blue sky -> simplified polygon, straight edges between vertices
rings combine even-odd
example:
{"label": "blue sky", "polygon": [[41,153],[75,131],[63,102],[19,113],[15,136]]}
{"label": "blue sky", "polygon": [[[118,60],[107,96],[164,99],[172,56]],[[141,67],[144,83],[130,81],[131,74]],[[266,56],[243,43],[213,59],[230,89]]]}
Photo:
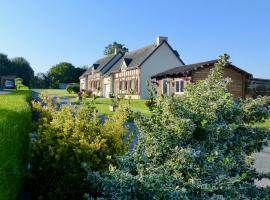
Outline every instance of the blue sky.
{"label": "blue sky", "polygon": [[88,65],[101,57],[105,46],[114,41],[122,42],[131,50],[142,47],[155,41],[157,35],[169,36],[169,41],[173,48],[177,49],[186,64],[214,59],[225,52],[229,54],[233,63],[258,77],[265,78],[270,78],[270,1],[232,0],[178,0],[154,1],[138,0],[134,1],[128,0],[107,1],[101,0],[84,1],[80,0],[49,0],[43,1],[31,0],[0,0],[0,52],[5,53],[10,57],[23,56],[29,61],[35,72],[47,72],[50,67],[62,61],[70,62],[77,66]]}

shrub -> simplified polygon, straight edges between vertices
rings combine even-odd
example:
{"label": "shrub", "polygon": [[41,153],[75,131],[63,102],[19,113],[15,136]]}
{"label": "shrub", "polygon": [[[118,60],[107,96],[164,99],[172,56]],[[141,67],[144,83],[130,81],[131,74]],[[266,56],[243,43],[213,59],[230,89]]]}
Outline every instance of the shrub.
{"label": "shrub", "polygon": [[70,83],[72,84],[68,84],[66,88],[66,89],[69,94],[72,93],[72,92],[77,94],[80,90],[80,85],[77,83]]}
{"label": "shrub", "polygon": [[193,84],[187,85],[185,95],[170,97],[164,97],[159,99],[154,107],[150,117],[146,117],[139,114],[135,114],[135,119],[140,131],[139,141],[134,152],[127,156],[118,158],[118,165],[114,167],[107,173],[94,173],[89,172],[88,179],[91,184],[95,184],[101,194],[100,197],[107,199],[117,199],[121,200],[128,199],[270,199],[270,188],[259,188],[254,183],[256,179],[269,178],[270,175],[256,172],[253,163],[252,153],[259,151],[266,145],[270,135],[270,130],[254,127],[252,124],[269,118],[270,112],[267,106],[270,101],[270,97],[243,100],[234,98],[228,91],[228,82],[223,79],[223,70],[228,61],[228,56],[224,55],[220,59],[206,80]]}
{"label": "shrub", "polygon": [[21,78],[16,78],[15,81],[16,90],[28,90],[29,88],[27,86],[23,85],[23,79]]}
{"label": "shrub", "polygon": [[93,91],[89,90],[85,90],[87,91],[84,91],[84,95],[86,98],[90,98],[93,97]]}
{"label": "shrub", "polygon": [[149,108],[153,107],[155,103],[154,101],[150,100],[146,100],[145,102],[145,106]]}
{"label": "shrub", "polygon": [[128,142],[124,142],[123,139],[127,134],[127,130],[123,125],[127,117],[125,110],[119,108],[119,112],[116,112],[110,119],[103,123],[99,119],[96,114],[95,108],[93,103],[88,101],[84,103],[79,107],[66,106],[60,107],[58,112],[59,105],[53,104],[52,100],[48,97],[43,97],[44,101],[47,105],[42,107],[40,103],[33,102],[33,107],[40,112],[40,116],[37,140],[34,142],[32,150],[32,159],[30,173],[30,188],[35,188],[32,191],[33,199],[82,199],[83,193],[88,192],[92,195],[95,195],[95,189],[87,184],[84,179],[86,175],[84,167],[91,171],[106,171],[111,164],[115,164],[116,156],[121,155],[127,152]]}

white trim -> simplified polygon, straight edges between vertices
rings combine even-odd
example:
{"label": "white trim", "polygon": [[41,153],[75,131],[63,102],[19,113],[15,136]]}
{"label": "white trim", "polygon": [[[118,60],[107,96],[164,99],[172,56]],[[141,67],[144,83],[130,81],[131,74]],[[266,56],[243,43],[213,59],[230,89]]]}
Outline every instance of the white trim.
{"label": "white trim", "polygon": [[170,90],[171,90],[170,86],[170,82],[169,79],[162,79],[162,94],[164,94],[164,90],[163,91],[164,85],[164,81],[168,82],[166,83],[167,89],[167,94],[165,94],[165,95],[169,96],[170,94]]}
{"label": "white trim", "polygon": [[[180,78],[175,78],[177,79],[174,79],[175,93],[176,94],[184,94],[185,90],[185,87],[186,81]],[[176,82],[178,82],[179,80],[179,90],[180,90],[178,93],[176,90],[177,87],[175,86],[177,85]],[[183,83],[182,93],[181,90],[181,83],[180,82],[184,82]]]}

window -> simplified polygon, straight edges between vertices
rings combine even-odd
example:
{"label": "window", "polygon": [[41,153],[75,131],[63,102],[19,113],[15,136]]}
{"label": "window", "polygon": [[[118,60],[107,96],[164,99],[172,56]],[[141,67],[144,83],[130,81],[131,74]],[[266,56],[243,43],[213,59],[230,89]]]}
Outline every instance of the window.
{"label": "window", "polygon": [[127,90],[127,81],[120,81],[120,85],[119,86],[120,90],[123,90],[121,91],[126,90]]}
{"label": "window", "polygon": [[131,79],[133,80],[130,80],[130,89],[135,90],[135,79]]}
{"label": "window", "polygon": [[175,81],[175,92],[178,93],[183,93],[184,91],[184,81],[182,80],[179,80]]}
{"label": "window", "polygon": [[165,95],[169,95],[169,88],[170,86],[169,81],[165,80],[161,81],[163,82],[162,87],[162,93]]}

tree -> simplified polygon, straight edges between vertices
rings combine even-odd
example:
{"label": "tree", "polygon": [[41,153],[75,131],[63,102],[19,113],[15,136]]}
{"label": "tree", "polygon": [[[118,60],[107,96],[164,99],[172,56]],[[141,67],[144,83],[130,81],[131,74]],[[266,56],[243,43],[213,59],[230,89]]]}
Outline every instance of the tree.
{"label": "tree", "polygon": [[128,52],[128,48],[126,48],[124,44],[119,43],[115,42],[112,42],[114,43],[107,45],[109,46],[106,46],[104,51],[104,55],[111,55],[115,53],[115,49],[116,50],[123,53],[123,54],[127,52]]}
{"label": "tree", "polygon": [[34,72],[30,65],[28,61],[22,57],[17,57],[12,59],[11,58],[11,63],[13,71],[12,73],[19,77],[23,79],[23,84],[29,86],[31,82],[34,77]]}
{"label": "tree", "polygon": [[270,117],[270,96],[256,99],[235,99],[228,91],[229,80],[223,80],[223,71],[228,62],[228,56],[224,55],[219,60],[207,79],[194,84],[189,84],[184,95],[180,96],[163,97],[155,102],[151,117],[147,117],[135,113],[135,119],[140,131],[139,141],[135,150],[132,154],[119,158],[118,165],[111,169],[109,173],[88,173],[88,179],[91,184],[95,183],[102,197],[106,199],[206,199],[270,199],[270,187],[264,188],[257,187],[254,183],[256,179],[270,178],[270,174],[257,173],[253,165],[252,153],[262,150],[270,136],[270,131],[253,125]]}
{"label": "tree", "polygon": [[63,62],[54,66],[49,70],[48,74],[49,80],[50,78],[51,84],[50,82],[51,87],[56,88],[58,87],[59,83],[77,83],[79,82],[79,78],[85,70],[86,69],[79,68],[75,68],[71,63]]}
{"label": "tree", "polygon": [[11,67],[11,63],[7,56],[7,55],[0,53],[0,75],[10,75]]}
{"label": "tree", "polygon": [[23,84],[27,85],[28,86],[30,85],[32,80],[34,76],[34,72],[29,63],[25,58],[21,57],[14,58],[10,60],[5,54],[0,54],[0,75],[14,75],[23,79]]}
{"label": "tree", "polygon": [[50,84],[50,81],[48,76],[44,73],[38,73],[34,76],[33,81],[33,88],[49,88]]}

